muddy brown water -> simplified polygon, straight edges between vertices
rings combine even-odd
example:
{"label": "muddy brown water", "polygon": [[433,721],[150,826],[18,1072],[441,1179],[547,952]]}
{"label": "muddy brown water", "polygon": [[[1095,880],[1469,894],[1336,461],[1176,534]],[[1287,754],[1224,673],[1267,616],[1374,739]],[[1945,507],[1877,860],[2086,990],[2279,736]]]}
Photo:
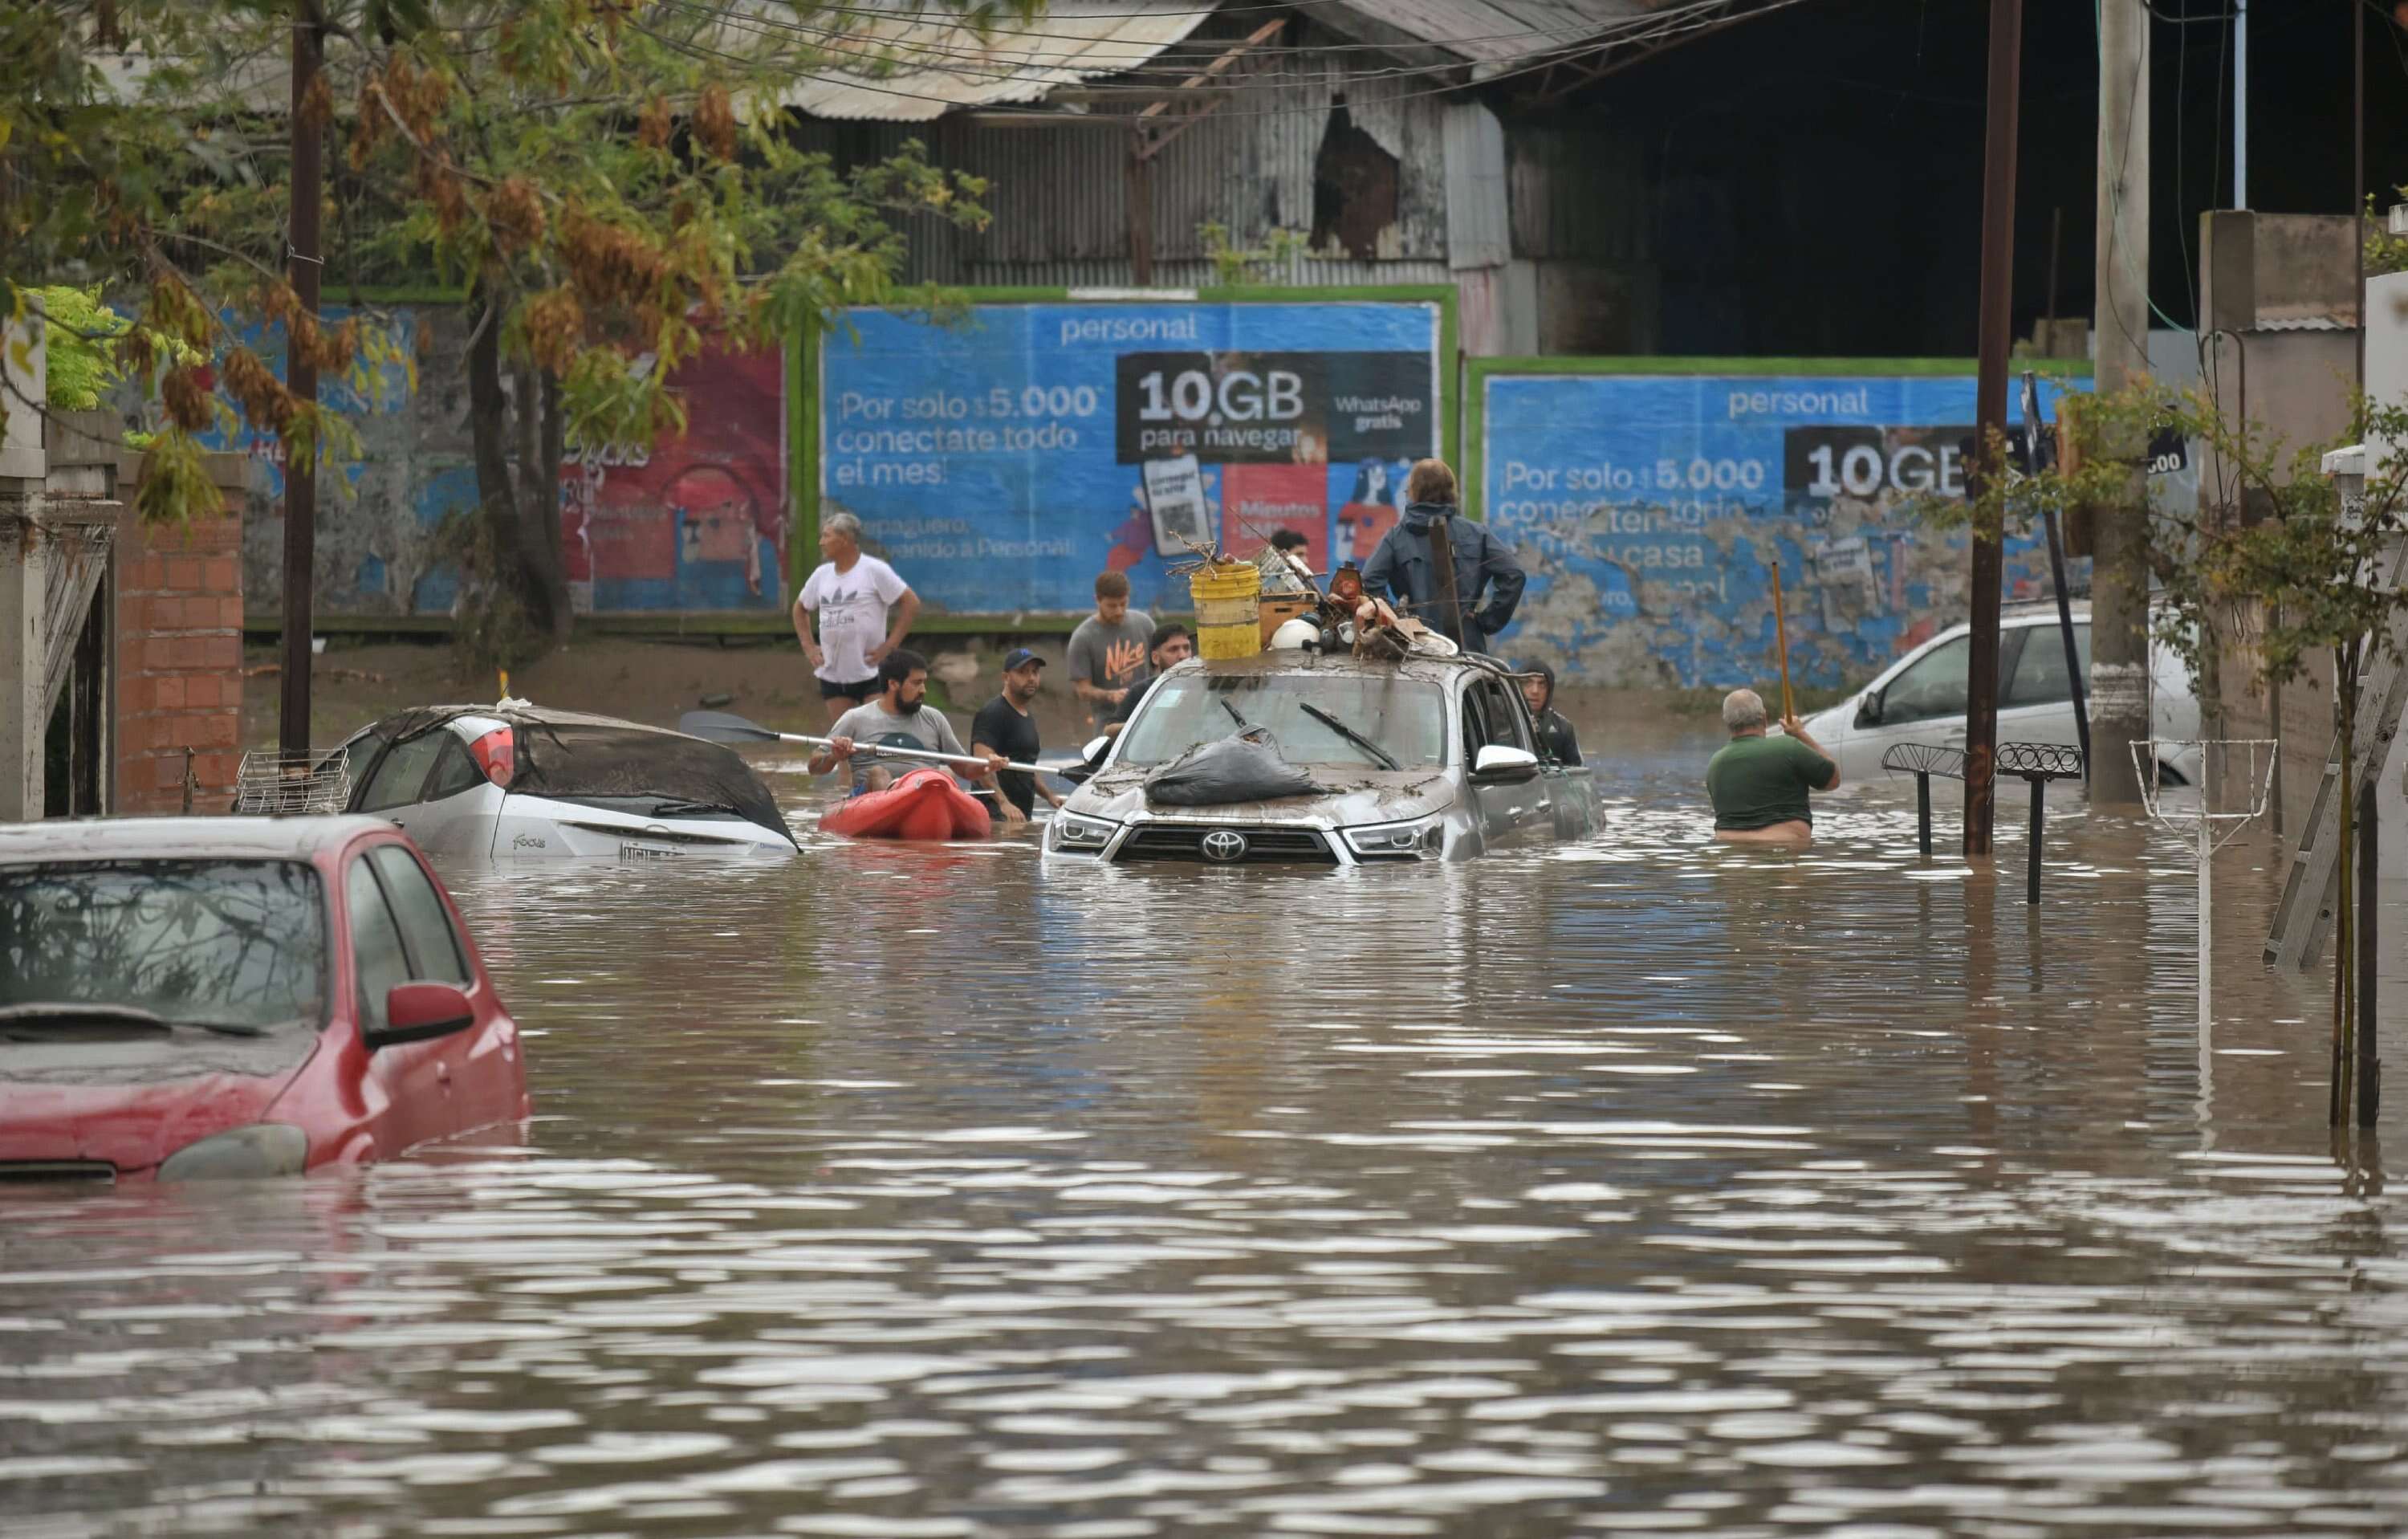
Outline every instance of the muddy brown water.
{"label": "muddy brown water", "polygon": [[[2227,960],[2203,1087],[2196,1023],[2190,856],[2175,834],[2055,798],[2043,907],[2021,902],[2021,795],[2007,798],[1997,870],[1916,856],[1911,789],[1873,786],[1838,802],[1805,856],[1700,842],[1695,726],[1670,725],[1653,743],[1598,755],[1611,821],[1594,842],[1453,867],[1323,873],[1045,868],[1025,841],[939,850],[821,841],[779,868],[461,866],[446,871],[531,1043],[532,1127],[364,1172],[248,1189],[0,1195],[0,1529],[13,1534],[1130,1536],[1189,1534],[2349,1534],[2408,1530],[2408,1262],[2376,1149],[2337,1159],[2325,1130],[2322,993],[2258,969],[2275,845],[2258,836],[2222,857],[2215,915]],[[799,818],[818,793],[770,760]]]}

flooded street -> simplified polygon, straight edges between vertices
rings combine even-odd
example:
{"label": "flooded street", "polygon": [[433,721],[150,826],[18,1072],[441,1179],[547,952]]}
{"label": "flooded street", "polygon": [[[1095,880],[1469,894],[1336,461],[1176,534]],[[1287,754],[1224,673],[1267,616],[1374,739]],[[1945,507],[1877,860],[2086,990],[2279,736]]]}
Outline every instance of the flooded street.
{"label": "flooded street", "polygon": [[[1676,735],[1641,753],[1596,755],[1610,824],[1596,841],[1461,866],[1317,872],[1042,867],[1030,841],[927,849],[806,840],[800,859],[753,868],[457,865],[445,871],[526,1035],[536,1119],[527,1131],[355,1173],[245,1189],[0,1194],[0,1523],[12,1536],[166,1533],[984,1536],[1756,1534],[2388,1533],[2408,1529],[2408,1254],[2380,1170],[2335,1161],[2326,1135],[2323,985],[2269,978],[2257,965],[2278,848],[2258,831],[2223,856],[2214,911],[2227,970],[2201,1086],[2190,857],[2179,833],[2051,799],[2043,906],[2023,904],[2024,792],[2003,792],[1996,871],[1916,856],[1911,782],[1842,797],[1808,856],[1705,845],[1696,773],[1713,741]],[[784,759],[769,776],[807,827],[819,793]]]}

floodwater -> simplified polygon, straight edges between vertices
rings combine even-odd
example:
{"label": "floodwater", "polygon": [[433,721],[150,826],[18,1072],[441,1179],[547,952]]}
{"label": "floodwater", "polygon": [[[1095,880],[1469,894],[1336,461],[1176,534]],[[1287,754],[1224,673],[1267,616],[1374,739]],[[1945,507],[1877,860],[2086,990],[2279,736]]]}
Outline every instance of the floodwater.
{"label": "floodwater", "polygon": [[[1460,866],[1332,873],[1044,869],[1025,841],[941,850],[820,842],[781,868],[456,867],[446,871],[527,1035],[537,1118],[525,1131],[351,1174],[247,1189],[0,1197],[0,1528],[12,1534],[1144,1536],[1190,1534],[1767,1535],[2354,1534],[2408,1530],[2408,1252],[2375,1147],[2337,1157],[2325,1130],[2322,985],[2268,978],[2257,965],[2276,847],[2261,835],[2222,857],[2215,912],[2227,964],[2201,1083],[2189,850],[2175,832],[2053,805],[2043,906],[2022,903],[2023,794],[2003,798],[1997,870],[1916,856],[1911,787],[1871,787],[1839,802],[1806,856],[1702,844],[1695,775],[1706,747],[1676,733],[1654,746],[1598,755],[1611,824],[1593,843]],[[817,793],[781,771],[798,814]]]}

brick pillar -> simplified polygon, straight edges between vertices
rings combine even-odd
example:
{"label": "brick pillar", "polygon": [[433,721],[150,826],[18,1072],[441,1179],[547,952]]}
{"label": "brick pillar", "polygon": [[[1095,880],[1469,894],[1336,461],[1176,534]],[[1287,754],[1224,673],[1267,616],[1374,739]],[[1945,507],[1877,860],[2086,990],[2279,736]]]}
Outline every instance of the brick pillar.
{"label": "brick pillar", "polygon": [[183,805],[186,748],[191,748],[195,813],[223,813],[231,802],[239,760],[243,611],[240,552],[245,468],[239,455],[211,455],[212,477],[227,497],[223,515],[182,526],[143,526],[129,511],[119,545],[117,605],[117,813],[129,814],[178,813]]}

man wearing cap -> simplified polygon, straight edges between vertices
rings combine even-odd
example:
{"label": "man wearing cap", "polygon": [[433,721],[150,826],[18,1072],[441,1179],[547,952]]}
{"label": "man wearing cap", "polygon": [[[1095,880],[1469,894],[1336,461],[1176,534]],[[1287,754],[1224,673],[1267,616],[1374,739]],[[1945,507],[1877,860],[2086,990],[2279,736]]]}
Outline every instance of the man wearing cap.
{"label": "man wearing cap", "polygon": [[[973,755],[993,755],[1022,763],[1036,763],[1041,743],[1029,708],[1041,688],[1045,659],[1025,647],[1012,650],[1004,659],[1001,693],[977,712],[970,735]],[[999,774],[1000,808],[1006,823],[1025,822],[1039,795],[1057,809],[1066,798],[1026,772],[1006,770]]]}

